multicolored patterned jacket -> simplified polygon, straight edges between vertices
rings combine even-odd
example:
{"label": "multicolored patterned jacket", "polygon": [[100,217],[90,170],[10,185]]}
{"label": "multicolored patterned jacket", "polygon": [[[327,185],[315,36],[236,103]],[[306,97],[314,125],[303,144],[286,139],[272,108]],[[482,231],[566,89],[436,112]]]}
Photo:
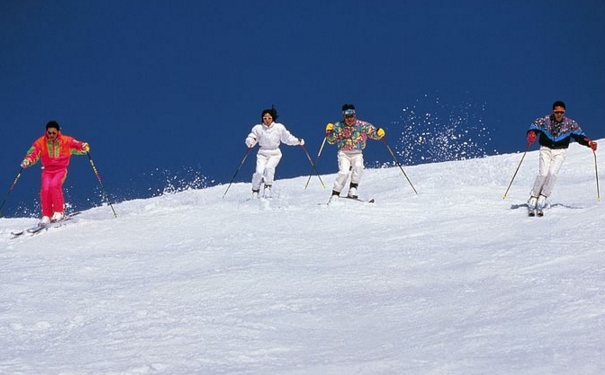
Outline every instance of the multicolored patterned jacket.
{"label": "multicolored patterned jacket", "polygon": [[52,141],[45,135],[37,139],[28,151],[24,159],[30,161],[31,165],[35,164],[39,159],[46,170],[54,170],[66,168],[69,164],[69,161],[72,154],[76,154],[81,155],[87,153],[83,149],[85,144],[69,136],[63,135],[59,132],[54,141]]}
{"label": "multicolored patterned jacket", "polygon": [[349,127],[345,122],[341,121],[334,123],[334,128],[327,136],[327,140],[330,145],[336,143],[339,150],[347,151],[356,150],[365,150],[367,137],[374,140],[378,140],[381,138],[376,134],[377,130],[375,126],[368,122],[356,119],[354,123]]}
{"label": "multicolored patterned jacket", "polygon": [[572,138],[573,139],[584,146],[589,146],[589,143],[585,134],[575,120],[565,117],[563,117],[561,122],[556,122],[554,115],[549,115],[536,119],[529,127],[528,132],[535,131],[538,136],[540,146],[541,145],[553,149],[561,149],[568,148]]}

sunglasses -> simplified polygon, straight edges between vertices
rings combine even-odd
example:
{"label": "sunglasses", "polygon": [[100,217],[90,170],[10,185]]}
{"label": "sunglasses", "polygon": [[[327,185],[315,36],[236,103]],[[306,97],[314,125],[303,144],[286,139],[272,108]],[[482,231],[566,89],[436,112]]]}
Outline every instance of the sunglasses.
{"label": "sunglasses", "polygon": [[58,132],[47,131],[47,134],[50,135],[56,135],[57,133]]}
{"label": "sunglasses", "polygon": [[557,114],[563,114],[566,112],[564,111],[555,111],[552,113]]}

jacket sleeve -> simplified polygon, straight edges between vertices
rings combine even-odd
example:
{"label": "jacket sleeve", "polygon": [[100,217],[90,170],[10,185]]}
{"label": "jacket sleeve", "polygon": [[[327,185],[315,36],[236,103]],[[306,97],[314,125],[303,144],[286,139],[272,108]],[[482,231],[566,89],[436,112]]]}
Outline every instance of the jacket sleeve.
{"label": "jacket sleeve", "polygon": [[342,127],[340,122],[336,122],[333,129],[326,137],[326,139],[329,144],[333,144],[337,142],[342,136]]}
{"label": "jacket sleeve", "polygon": [[546,121],[548,118],[548,116],[544,117],[542,117],[538,118],[531,123],[527,132],[528,133],[531,131],[535,131],[537,136],[541,134],[539,133],[543,133],[543,129],[545,128]]}
{"label": "jacket sleeve", "polygon": [[250,148],[254,146],[259,140],[259,136],[257,133],[257,125],[255,125],[247,136],[245,140],[245,142],[246,146]]}
{"label": "jacket sleeve", "polygon": [[286,128],[283,124],[281,124],[280,129],[280,141],[288,145],[292,146],[299,145],[300,142],[298,138],[292,135]]}
{"label": "jacket sleeve", "polygon": [[580,144],[585,146],[590,147],[590,138],[589,138],[584,134],[578,134],[572,133],[571,136],[574,140]]}
{"label": "jacket sleeve", "polygon": [[375,140],[379,140],[382,138],[377,135],[377,129],[374,125],[370,123],[366,123],[366,133],[369,138]]}
{"label": "jacket sleeve", "polygon": [[41,155],[41,151],[40,140],[37,140],[30,148],[27,152],[24,158],[24,160],[28,160],[30,163],[30,165],[33,165],[39,161]]}
{"label": "jacket sleeve", "polygon": [[81,142],[73,138],[70,141],[70,152],[71,154],[82,155],[86,154],[86,150],[85,152],[84,147],[85,142]]}

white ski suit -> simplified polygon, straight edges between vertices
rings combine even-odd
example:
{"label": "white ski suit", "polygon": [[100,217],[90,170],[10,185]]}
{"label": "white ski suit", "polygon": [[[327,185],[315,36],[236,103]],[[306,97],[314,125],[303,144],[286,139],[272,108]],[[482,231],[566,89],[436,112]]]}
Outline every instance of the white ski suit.
{"label": "white ski suit", "polygon": [[252,182],[252,191],[259,191],[262,182],[267,186],[271,186],[274,180],[275,170],[282,156],[282,154],[279,148],[280,144],[284,143],[291,146],[300,145],[301,141],[290,133],[282,123],[273,122],[268,126],[262,124],[258,124],[254,126],[245,141],[246,145],[250,148],[259,143],[259,148],[257,155],[256,171],[253,175]]}

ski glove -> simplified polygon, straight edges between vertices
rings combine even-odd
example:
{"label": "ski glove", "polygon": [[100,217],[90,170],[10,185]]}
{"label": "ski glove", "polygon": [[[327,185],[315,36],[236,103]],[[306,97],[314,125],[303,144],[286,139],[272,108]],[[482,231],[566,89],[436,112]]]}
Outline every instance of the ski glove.
{"label": "ski glove", "polygon": [[527,141],[529,144],[530,145],[534,143],[537,137],[536,133],[533,131],[529,131],[527,134]]}
{"label": "ski glove", "polygon": [[89,152],[90,148],[89,144],[85,142],[82,145],[82,151],[85,152]]}
{"label": "ski glove", "polygon": [[30,166],[31,165],[31,161],[28,159],[24,159],[20,165],[22,168],[26,168]]}
{"label": "ski glove", "polygon": [[376,132],[378,137],[381,138],[383,138],[385,136],[385,132],[384,129],[380,128],[378,128],[377,132]]}
{"label": "ski glove", "polygon": [[299,144],[300,146],[304,146],[305,142],[304,139],[300,138],[297,140],[299,140]]}
{"label": "ski glove", "polygon": [[256,139],[252,137],[247,137],[245,141],[245,145],[246,144],[248,148],[250,148],[254,147],[256,143]]}
{"label": "ski glove", "polygon": [[589,138],[585,138],[585,142],[586,141],[588,142],[588,146],[594,151],[598,150],[597,149],[597,142],[593,141]]}
{"label": "ski glove", "polygon": [[326,127],[326,133],[328,133],[332,132],[334,128],[334,124],[332,123],[328,123]]}

